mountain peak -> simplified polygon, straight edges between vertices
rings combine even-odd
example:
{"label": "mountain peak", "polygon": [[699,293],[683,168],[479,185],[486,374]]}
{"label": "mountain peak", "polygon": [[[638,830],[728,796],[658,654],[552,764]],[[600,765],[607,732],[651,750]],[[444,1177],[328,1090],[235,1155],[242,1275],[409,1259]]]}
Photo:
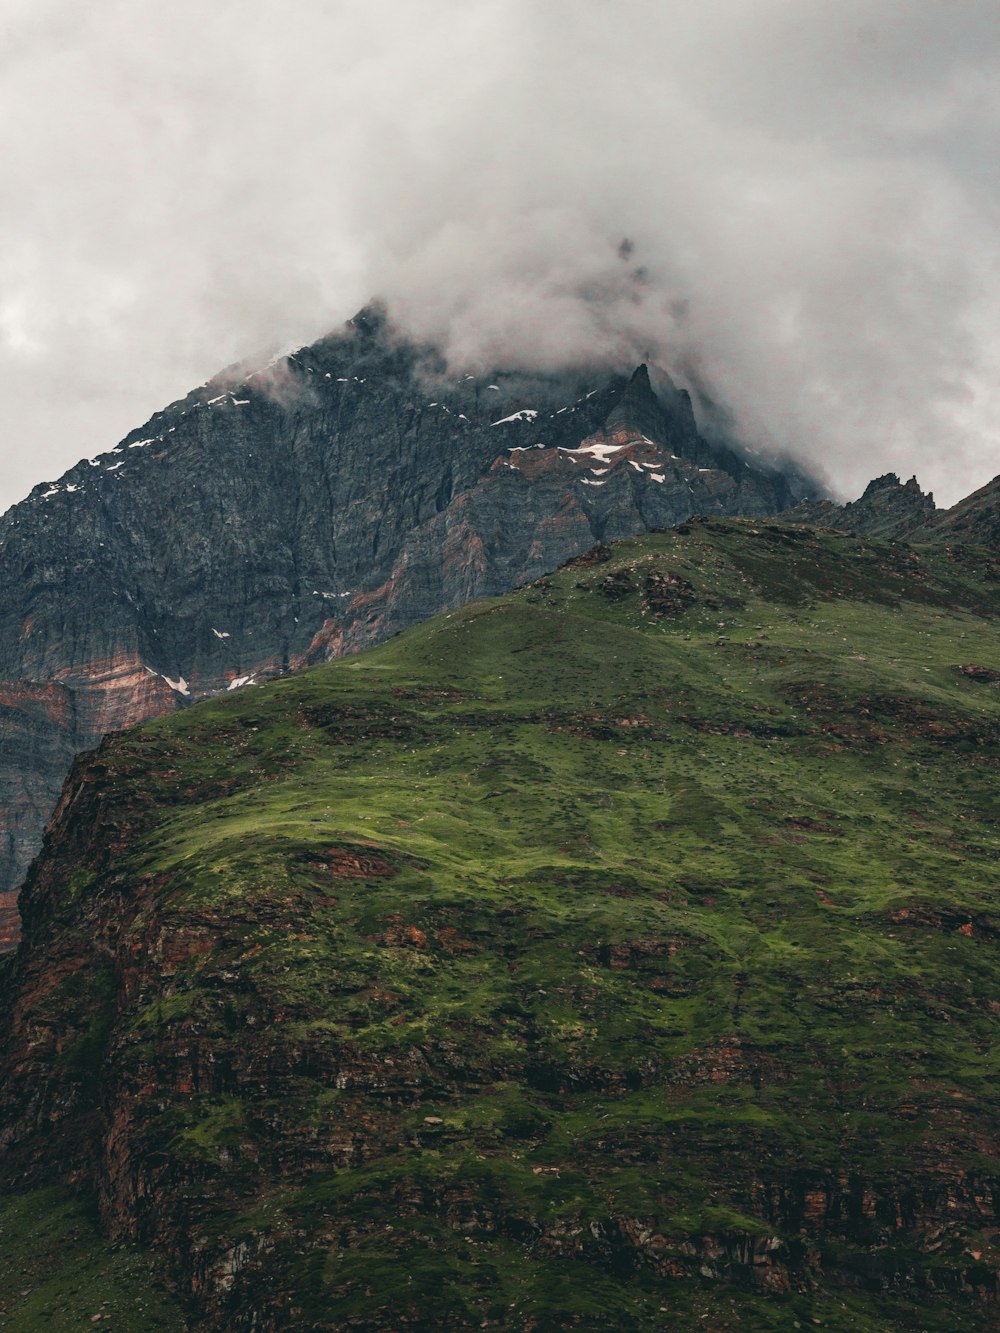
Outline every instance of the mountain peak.
{"label": "mountain peak", "polygon": [[626,439],[644,436],[661,444],[668,443],[669,431],[664,408],[651,385],[647,365],[643,362],[635,369],[624,390],[621,397],[606,419],[605,428],[609,435],[616,439]]}
{"label": "mountain peak", "polygon": [[[0,773],[0,953],[11,940],[11,896],[38,847],[43,821],[55,804],[72,754],[95,745],[103,733],[391,635],[441,609],[536,579],[606,536],[663,527],[698,512],[775,513],[792,494],[784,478],[719,461],[697,432],[689,402],[657,369],[642,365],[600,383],[591,367],[554,373],[495,369],[487,377],[448,367],[438,350],[398,337],[391,311],[374,299],[341,328],[264,368],[233,368],[150,418],[107,454],[81,462],[10,512],[0,533],[0,704],[6,709]],[[620,457],[618,469],[585,466],[578,447],[598,437],[609,453],[648,437],[668,472]],[[45,572],[54,560],[78,572],[66,588],[54,587]]]}
{"label": "mountain peak", "polygon": [[864,499],[883,491],[893,491],[901,485],[898,474],[894,472],[889,472],[872,479],[867,485],[861,499]]}
{"label": "mountain peak", "polygon": [[388,309],[384,301],[377,298],[373,298],[347,322],[347,327],[362,335],[374,338],[381,334],[386,328],[388,324]]}
{"label": "mountain peak", "polygon": [[937,512],[932,493],[923,493],[914,475],[904,484],[895,472],[888,472],[870,481],[859,499],[840,506],[829,501],[806,502],[790,512],[801,522],[830,525],[844,530],[890,540],[910,540],[929,523],[933,522]]}
{"label": "mountain peak", "polygon": [[917,497],[926,503],[930,502],[930,506],[933,510],[933,497],[931,493],[924,494],[915,475],[910,477],[905,483],[901,482],[899,476],[894,472],[889,472],[870,480],[860,500],[866,500],[881,494],[889,495],[904,492],[909,496]]}

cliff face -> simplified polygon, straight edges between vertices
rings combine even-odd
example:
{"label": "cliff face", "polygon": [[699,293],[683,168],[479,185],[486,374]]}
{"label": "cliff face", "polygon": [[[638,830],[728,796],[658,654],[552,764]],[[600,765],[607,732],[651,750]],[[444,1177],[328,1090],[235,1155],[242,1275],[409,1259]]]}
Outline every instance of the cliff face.
{"label": "cliff face", "polygon": [[845,1333],[969,1333],[995,1326],[1000,1219],[995,1062],[999,952],[995,781],[1000,759],[998,574],[943,548],[918,549],[775,523],[701,520],[592,552],[509,597],[453,612],[362,655],[218,699],[115,737],[76,764],[25,890],[25,941],[6,966],[0,1037],[0,1175],[8,1187],[66,1180],[97,1195],[106,1233],[164,1255],[197,1329],[605,1328],[678,1330],[824,1326]]}
{"label": "cliff face", "polygon": [[100,736],[200,698],[370,644],[446,608],[526,582],[594,543],[677,522],[693,512],[748,514],[780,511],[808,489],[801,478],[753,467],[727,449],[712,449],[699,437],[687,396],[669,387],[657,397],[644,368],[628,381],[595,374],[447,376],[432,354],[394,341],[378,312],[368,312],[335,335],[249,376],[232,371],[158,414],[108,454],[81,463],[7,512],[0,528],[0,706],[4,722],[0,764],[0,948],[11,933],[10,896],[35,850],[73,754],[96,743]]}

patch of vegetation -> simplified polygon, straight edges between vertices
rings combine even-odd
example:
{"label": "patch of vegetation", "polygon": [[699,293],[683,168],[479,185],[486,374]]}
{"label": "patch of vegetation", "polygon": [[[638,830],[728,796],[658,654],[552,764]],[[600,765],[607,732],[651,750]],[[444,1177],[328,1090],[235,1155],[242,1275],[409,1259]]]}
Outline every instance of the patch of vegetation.
{"label": "patch of vegetation", "polygon": [[109,1246],[100,1236],[89,1202],[48,1189],[7,1196],[0,1201],[0,1327],[13,1333],[37,1333],[41,1330],[103,1328],[125,1333],[181,1333],[189,1327],[178,1305],[162,1285],[157,1266],[147,1255],[127,1246]]}

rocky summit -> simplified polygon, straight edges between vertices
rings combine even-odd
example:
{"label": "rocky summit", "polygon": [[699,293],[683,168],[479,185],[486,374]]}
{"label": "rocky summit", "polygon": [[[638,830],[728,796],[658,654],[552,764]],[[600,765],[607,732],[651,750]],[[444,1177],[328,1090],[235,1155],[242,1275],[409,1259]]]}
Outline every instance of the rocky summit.
{"label": "rocky summit", "polygon": [[699,433],[688,396],[661,377],[655,392],[645,366],[629,377],[584,370],[559,375],[451,373],[434,352],[395,338],[382,311],[372,307],[340,332],[254,372],[234,368],[156,415],[107,454],[80,462],[56,482],[42,484],[3,517],[0,533],[0,950],[17,938],[16,892],[74,755],[107,733],[212,695],[372,644],[445,609],[531,581],[593,544],[676,523],[695,512],[744,515],[778,512],[816,489],[792,468],[775,469]]}
{"label": "rocky summit", "polygon": [[845,531],[891,539],[919,538],[934,521],[939,512],[931,494],[922,492],[915,476],[903,484],[895,473],[887,473],[871,481],[859,500],[840,505],[828,499],[802,501],[788,516],[804,523],[833,526]]}
{"label": "rocky summit", "polygon": [[915,476],[903,483],[895,473],[887,473],[871,481],[858,500],[841,505],[827,498],[804,500],[785,513],[787,520],[829,527],[862,535],[922,544],[927,543],[965,546],[970,553],[978,549],[980,559],[992,567],[1000,554],[1000,476],[948,509],[938,509],[931,494],[922,492]]}
{"label": "rocky summit", "polygon": [[[76,763],[24,892],[24,943],[1,967],[0,1038],[0,1323],[23,1332],[104,1324],[122,1330],[648,1330],[774,1333],[816,1327],[843,1333],[976,1333],[997,1327],[1000,1202],[996,979],[1000,957],[996,783],[1000,757],[1000,568],[955,545],[920,546],[777,522],[709,518],[591,550],[517,592],[457,609],[358,655],[220,697],[113,737]],[[582,481],[632,486],[657,446],[644,436],[615,468],[611,421],[564,461],[526,436],[496,467],[497,484],[526,488],[522,465],[584,470]]]}

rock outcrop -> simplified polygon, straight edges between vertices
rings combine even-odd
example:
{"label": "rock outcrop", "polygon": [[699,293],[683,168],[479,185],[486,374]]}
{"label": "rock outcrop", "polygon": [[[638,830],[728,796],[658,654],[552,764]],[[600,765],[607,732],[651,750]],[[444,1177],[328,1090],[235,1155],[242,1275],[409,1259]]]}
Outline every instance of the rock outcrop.
{"label": "rock outcrop", "polygon": [[887,473],[871,481],[860,498],[841,506],[829,500],[808,500],[795,507],[789,517],[805,523],[830,526],[858,534],[893,540],[917,539],[922,530],[933,521],[938,513],[932,494],[922,492],[915,476],[902,484],[896,473]]}
{"label": "rock outcrop", "polygon": [[530,581],[593,544],[679,521],[693,513],[762,514],[783,510],[811,489],[806,478],[760,465],[700,438],[687,395],[668,385],[656,395],[643,366],[630,379],[583,371],[557,375],[449,373],[433,353],[394,339],[381,311],[365,311],[339,333],[250,374],[234,368],[158,414],[109,453],[84,461],[7,512],[0,530],[0,950],[13,938],[12,900],[75,753],[96,744],[102,735],[203,698],[371,644],[444,609]]}

